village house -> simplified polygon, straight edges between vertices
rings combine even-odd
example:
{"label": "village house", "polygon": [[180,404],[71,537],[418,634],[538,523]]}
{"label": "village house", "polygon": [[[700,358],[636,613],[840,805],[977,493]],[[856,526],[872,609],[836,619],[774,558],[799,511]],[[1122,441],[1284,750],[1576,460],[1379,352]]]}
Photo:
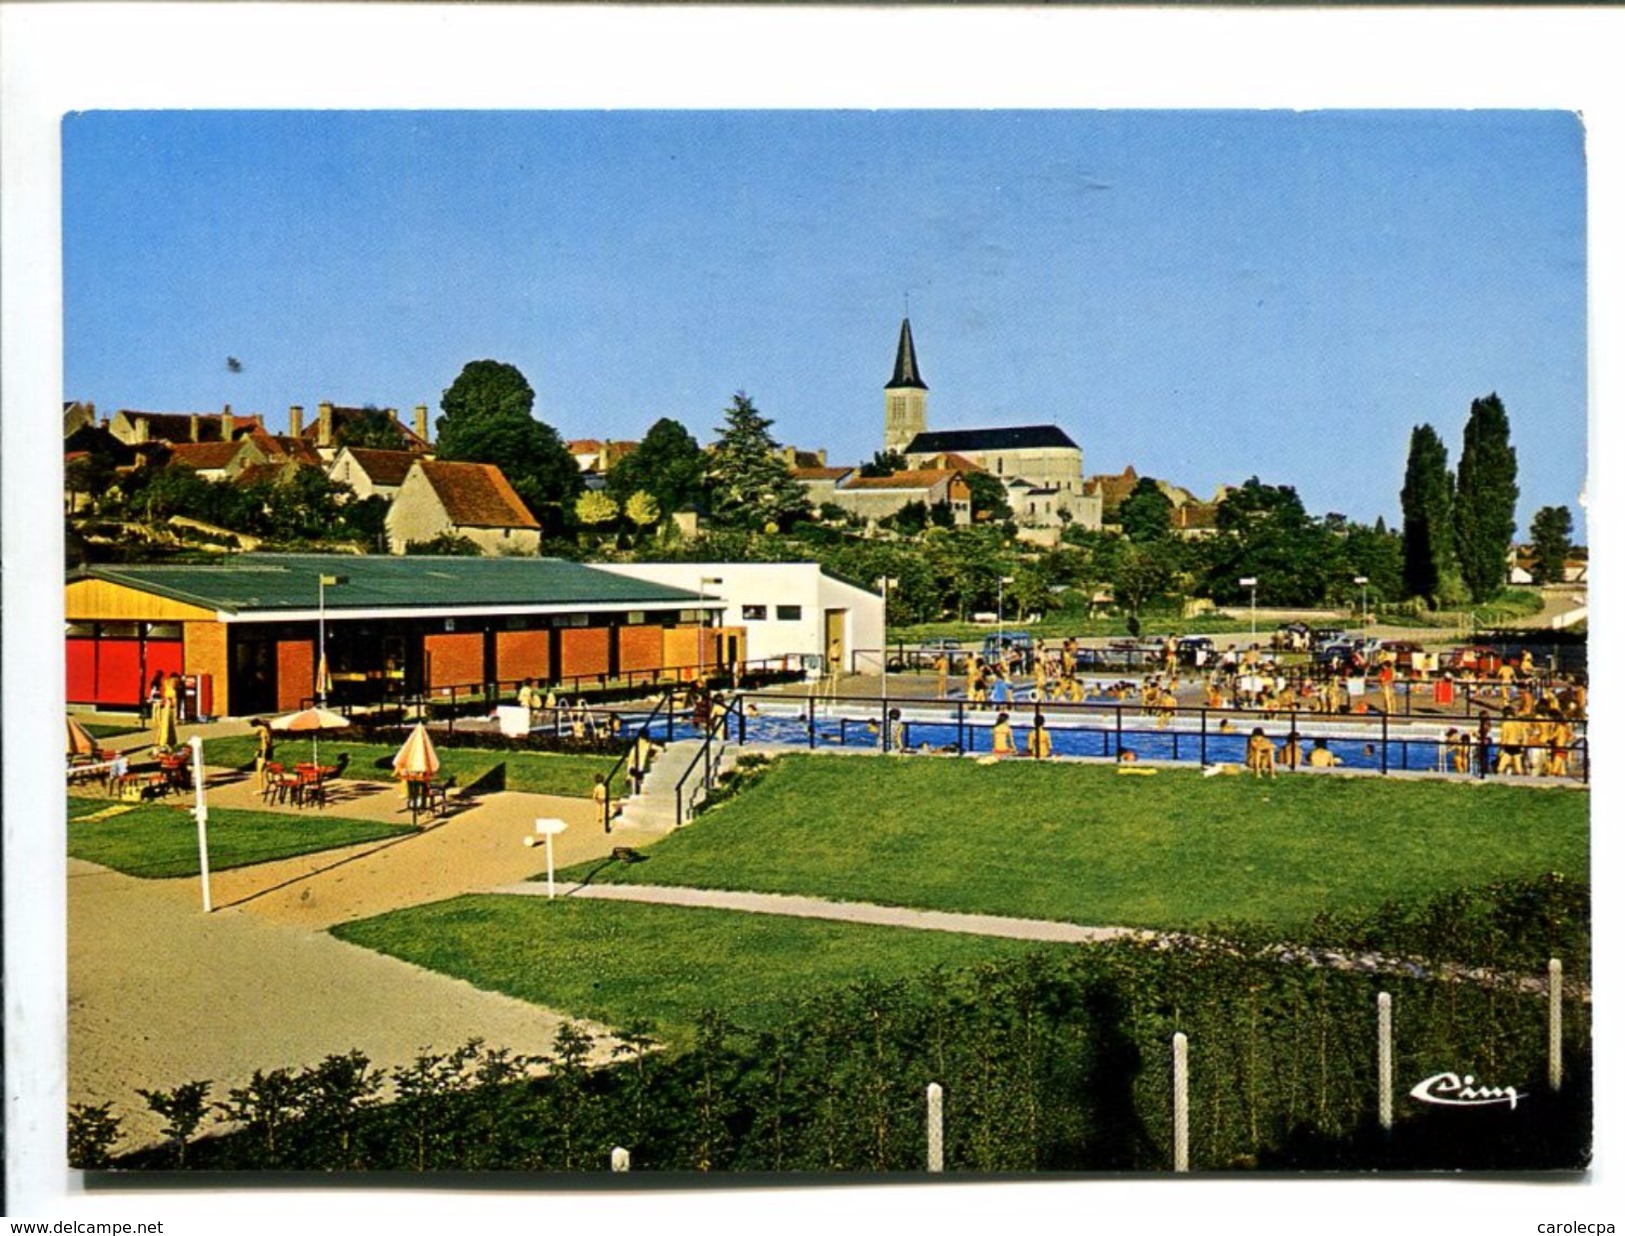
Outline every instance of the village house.
{"label": "village house", "polygon": [[[229,442],[256,427],[263,429],[262,418],[257,414],[249,416],[234,415],[229,404],[219,413],[190,413],[150,412],[122,409],[113,416],[108,427],[113,436],[125,444],[131,446],[157,442],[172,443]],[[93,411],[94,404],[86,406]]]}
{"label": "village house", "polygon": [[468,538],[486,555],[534,555],[539,550],[541,527],[498,467],[492,464],[437,461],[417,458],[407,472],[385,520],[392,554],[404,554],[409,543],[425,543],[442,536]]}
{"label": "village house", "polygon": [[414,461],[424,457],[415,452],[344,446],[337,452],[327,474],[331,481],[350,486],[358,499],[378,496],[391,501],[399,491]]}
{"label": "village house", "polygon": [[330,402],[321,402],[313,423],[305,424],[303,405],[291,405],[289,411],[289,436],[303,440],[316,451],[322,466],[330,465],[344,441],[346,429],[377,415],[387,416],[396,431],[399,441],[398,449],[416,453],[426,453],[433,449],[429,436],[427,405],[418,405],[414,410],[414,423],[410,428],[400,421],[396,408],[371,408],[336,405]]}

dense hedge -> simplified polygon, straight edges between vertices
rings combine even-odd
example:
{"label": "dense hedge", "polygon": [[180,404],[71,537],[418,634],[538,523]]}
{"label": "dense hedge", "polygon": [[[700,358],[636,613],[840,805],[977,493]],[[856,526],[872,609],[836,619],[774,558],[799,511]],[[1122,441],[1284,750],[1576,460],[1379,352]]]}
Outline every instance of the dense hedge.
{"label": "dense hedge", "polygon": [[[951,1172],[1166,1170],[1171,1162],[1171,1035],[1182,1030],[1191,1042],[1191,1165],[1197,1170],[1297,1167],[1580,1168],[1589,1156],[1589,1008],[1571,999],[1564,1046],[1571,1084],[1560,1096],[1545,1091],[1545,999],[1507,987],[1347,972],[1284,962],[1267,946],[1160,948],[1118,943],[890,983],[872,982],[810,997],[772,1033],[746,1033],[705,1015],[690,1051],[664,1054],[633,1026],[613,1065],[588,1069],[589,1038],[568,1027],[561,1032],[545,1078],[526,1078],[525,1061],[474,1046],[389,1071],[394,1101],[382,1103],[385,1077],[353,1053],[296,1074],[277,1071],[224,1098],[237,1131],[186,1146],[184,1166],[202,1168],[607,1170],[612,1146],[628,1147],[636,1170],[915,1171],[925,1165],[924,1089],[933,1080],[945,1087],[946,1163]],[[1445,1069],[1519,1091],[1517,1108],[1442,1113],[1405,1097],[1415,1083]],[[1397,1131],[1384,1136],[1375,1129],[1375,1000],[1383,989],[1395,998]],[[194,1086],[146,1098],[167,1115],[184,1099],[173,1145],[124,1156],[117,1168],[178,1167],[201,1101]],[[71,1122],[75,1163],[105,1164],[107,1110],[79,1108]]]}

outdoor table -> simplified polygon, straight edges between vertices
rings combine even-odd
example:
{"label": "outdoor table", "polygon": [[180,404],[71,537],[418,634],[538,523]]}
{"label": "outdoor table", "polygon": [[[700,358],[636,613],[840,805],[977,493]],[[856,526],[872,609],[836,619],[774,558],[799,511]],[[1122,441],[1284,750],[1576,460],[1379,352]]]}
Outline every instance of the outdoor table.
{"label": "outdoor table", "polygon": [[325,786],[327,779],[337,772],[337,766],[323,766],[310,763],[302,763],[294,765],[298,781],[297,803],[302,806],[308,800],[325,807]]}
{"label": "outdoor table", "polygon": [[183,754],[159,755],[158,760],[159,766],[164,776],[167,787],[182,791],[191,789],[190,757]]}

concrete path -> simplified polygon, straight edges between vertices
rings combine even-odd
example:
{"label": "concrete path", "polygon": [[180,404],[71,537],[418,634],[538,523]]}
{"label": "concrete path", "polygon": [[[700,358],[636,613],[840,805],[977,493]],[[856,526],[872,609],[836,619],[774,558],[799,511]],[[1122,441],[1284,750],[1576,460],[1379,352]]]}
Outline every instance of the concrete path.
{"label": "concrete path", "polygon": [[[857,923],[1047,942],[1097,943],[1120,939],[1157,940],[1158,933],[1123,927],[1096,927],[1060,922],[987,915],[921,910],[867,903],[834,901],[814,897],[665,886],[576,884],[564,892],[568,897],[722,909]],[[495,893],[515,895],[545,894],[545,889],[534,884],[518,884],[487,890]]]}
{"label": "concrete path", "polygon": [[[803,896],[654,885],[604,885],[578,884],[564,890],[563,897],[730,910],[912,929],[944,931],[1041,942],[1093,944],[1125,939],[1170,946],[1225,948],[1225,941],[1178,932],[1164,932],[1117,926],[1093,926],[1053,921],[917,909]],[[1281,961],[1347,971],[1429,977],[1429,971],[1414,963],[1373,953],[1346,954],[1330,950],[1281,945],[1273,950]],[[1511,982],[1522,992],[1544,993],[1547,981],[1541,977],[1509,976],[1480,968],[1445,965],[1431,975],[1442,980],[1484,985]],[[492,894],[545,895],[545,889],[531,883],[489,889]],[[1589,1003],[1590,986],[1575,984],[1568,980],[1569,993]]]}
{"label": "concrete path", "polygon": [[[338,940],[323,932],[291,926],[242,907],[201,914],[195,880],[142,881],[79,860],[69,860],[68,1102],[112,1102],[125,1127],[121,1150],[158,1141],[162,1122],[149,1112],[137,1089],[166,1089],[191,1080],[212,1080],[211,1098],[224,1100],[229,1089],[246,1085],[254,1071],[314,1065],[326,1056],[361,1049],[378,1068],[408,1064],[423,1050],[449,1051],[476,1037],[522,1053],[545,1054],[564,1018],[554,1012]],[[602,1027],[588,1024],[602,1058],[613,1044]]]}

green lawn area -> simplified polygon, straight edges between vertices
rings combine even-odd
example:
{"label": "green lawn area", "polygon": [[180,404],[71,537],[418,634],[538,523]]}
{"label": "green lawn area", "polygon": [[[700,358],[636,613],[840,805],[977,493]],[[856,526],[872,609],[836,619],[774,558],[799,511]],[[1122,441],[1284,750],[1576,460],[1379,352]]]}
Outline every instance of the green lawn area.
{"label": "green lawn area", "polygon": [[[594,773],[608,774],[616,762],[614,757],[590,755],[514,752],[468,748],[436,747],[442,763],[440,776],[455,776],[460,786],[470,786],[503,765],[506,790],[579,797],[590,797]],[[327,764],[347,752],[351,756],[346,776],[369,780],[386,781],[394,780],[390,765],[399,746],[358,742],[324,737],[319,745],[322,761]],[[252,768],[258,743],[252,734],[206,740],[204,756],[206,763],[219,767]],[[279,759],[303,760],[309,758],[310,738],[279,736],[276,749]]]}
{"label": "green lawn area", "polygon": [[940,965],[952,969],[1060,946],[897,928],[884,928],[703,909],[494,895],[472,895],[332,927],[337,937],[517,998],[592,1018],[621,1029],[637,1019],[649,1019],[663,1041],[687,1044],[697,1013],[713,1007],[744,1027],[770,1028],[799,996],[867,978],[895,979]]}
{"label": "green lawn area", "polygon": [[[105,798],[68,798],[68,852],[72,856],[142,878],[164,878],[193,875],[199,872],[196,822],[187,807],[160,803],[129,805]],[[221,870],[412,833],[411,826],[383,824],[326,815],[312,816],[211,808],[208,821],[208,839],[211,870]],[[106,812],[107,818],[91,818]]]}
{"label": "green lawn area", "polygon": [[93,723],[80,720],[83,727],[93,738],[102,739],[116,737],[138,732],[140,727],[128,724]]}
{"label": "green lawn area", "polygon": [[758,783],[646,850],[645,863],[580,865],[567,874],[599,880],[810,894],[839,899],[1109,925],[1196,928],[1228,919],[1291,930],[1324,909],[1366,911],[1389,899],[1420,903],[1441,892],[1553,871],[1588,878],[1588,793],[1576,790],[1358,777],[1284,776],[1274,782],[1164,769],[1151,776],[1120,776],[1112,766],[1012,763],[986,767],[971,760],[785,756]]}

